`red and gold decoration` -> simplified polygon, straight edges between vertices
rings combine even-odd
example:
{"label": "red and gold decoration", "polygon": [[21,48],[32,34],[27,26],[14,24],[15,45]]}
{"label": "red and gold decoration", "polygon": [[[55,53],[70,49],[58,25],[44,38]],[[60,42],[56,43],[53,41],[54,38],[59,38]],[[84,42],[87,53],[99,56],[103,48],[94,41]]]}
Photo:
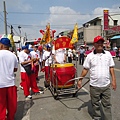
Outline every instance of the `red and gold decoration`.
{"label": "red and gold decoration", "polygon": [[104,12],[104,30],[108,30],[109,28],[109,20],[108,19],[109,11],[107,10],[102,11]]}
{"label": "red and gold decoration", "polygon": [[54,41],[55,49],[56,50],[60,48],[68,48],[72,49],[73,47],[74,46],[70,43],[71,39],[68,37],[63,37],[65,36],[61,37],[60,37]]}
{"label": "red and gold decoration", "polygon": [[49,23],[46,25],[46,29],[44,30],[40,30],[40,34],[41,32],[43,36],[40,42],[40,44],[46,44],[51,42],[54,38],[54,34],[56,31],[55,30],[51,30],[50,28],[50,24]]}

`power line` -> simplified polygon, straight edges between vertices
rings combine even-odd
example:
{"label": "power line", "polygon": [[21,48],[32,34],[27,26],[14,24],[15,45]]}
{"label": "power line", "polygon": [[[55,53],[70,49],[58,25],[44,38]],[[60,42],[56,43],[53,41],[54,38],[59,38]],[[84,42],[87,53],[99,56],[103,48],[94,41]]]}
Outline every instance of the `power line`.
{"label": "power line", "polygon": [[[41,13],[35,12],[36,13],[30,12],[8,12],[11,14],[45,14],[49,15],[47,14],[58,15],[102,15],[100,14],[93,14],[89,13],[91,14],[87,13],[89,14],[81,13],[77,13],[73,14],[69,13],[51,13],[39,12]],[[108,13],[120,14],[119,12],[110,12]]]}
{"label": "power line", "polygon": [[79,13],[75,14],[67,13],[38,13],[26,12],[10,12],[8,13],[15,14],[45,14],[49,15],[47,14],[58,15],[101,15],[99,14],[83,14]]}

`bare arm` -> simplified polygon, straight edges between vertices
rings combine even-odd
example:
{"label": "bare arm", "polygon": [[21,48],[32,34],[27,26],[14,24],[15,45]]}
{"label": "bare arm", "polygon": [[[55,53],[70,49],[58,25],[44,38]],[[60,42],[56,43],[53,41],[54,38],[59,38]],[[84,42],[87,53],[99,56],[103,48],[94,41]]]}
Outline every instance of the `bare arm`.
{"label": "bare arm", "polygon": [[112,83],[111,84],[113,89],[116,90],[117,85],[116,84],[116,79],[114,69],[114,67],[110,67],[110,72],[112,79]]}
{"label": "bare arm", "polygon": [[[86,69],[84,68],[81,73],[80,77],[84,77],[86,76],[89,70],[90,69]],[[82,79],[83,78],[79,79],[78,84],[78,88],[81,88],[82,80]]]}
{"label": "bare arm", "polygon": [[25,61],[20,64],[24,65],[32,62],[32,60],[27,60],[29,61]]}
{"label": "bare arm", "polygon": [[67,56],[66,58],[66,54],[64,54],[64,62],[66,62]]}

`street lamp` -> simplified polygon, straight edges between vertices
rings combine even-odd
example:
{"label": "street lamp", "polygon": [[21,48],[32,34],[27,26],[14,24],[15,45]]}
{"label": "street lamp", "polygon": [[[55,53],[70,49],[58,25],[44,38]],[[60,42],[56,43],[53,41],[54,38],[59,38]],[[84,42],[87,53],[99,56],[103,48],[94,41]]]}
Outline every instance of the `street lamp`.
{"label": "street lamp", "polygon": [[19,31],[20,35],[19,47],[20,49],[21,45],[20,47],[21,37],[21,26],[18,26]]}

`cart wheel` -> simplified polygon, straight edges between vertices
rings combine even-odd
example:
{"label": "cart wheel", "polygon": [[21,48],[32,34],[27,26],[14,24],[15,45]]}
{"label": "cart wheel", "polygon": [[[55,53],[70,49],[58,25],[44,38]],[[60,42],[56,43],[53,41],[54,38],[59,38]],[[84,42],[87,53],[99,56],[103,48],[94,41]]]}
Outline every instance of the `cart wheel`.
{"label": "cart wheel", "polygon": [[77,97],[78,96],[77,93],[73,93],[73,97]]}
{"label": "cart wheel", "polygon": [[47,81],[44,81],[44,85],[47,89],[50,85]]}
{"label": "cart wheel", "polygon": [[57,93],[54,94],[54,99],[57,100],[59,100],[59,97]]}

